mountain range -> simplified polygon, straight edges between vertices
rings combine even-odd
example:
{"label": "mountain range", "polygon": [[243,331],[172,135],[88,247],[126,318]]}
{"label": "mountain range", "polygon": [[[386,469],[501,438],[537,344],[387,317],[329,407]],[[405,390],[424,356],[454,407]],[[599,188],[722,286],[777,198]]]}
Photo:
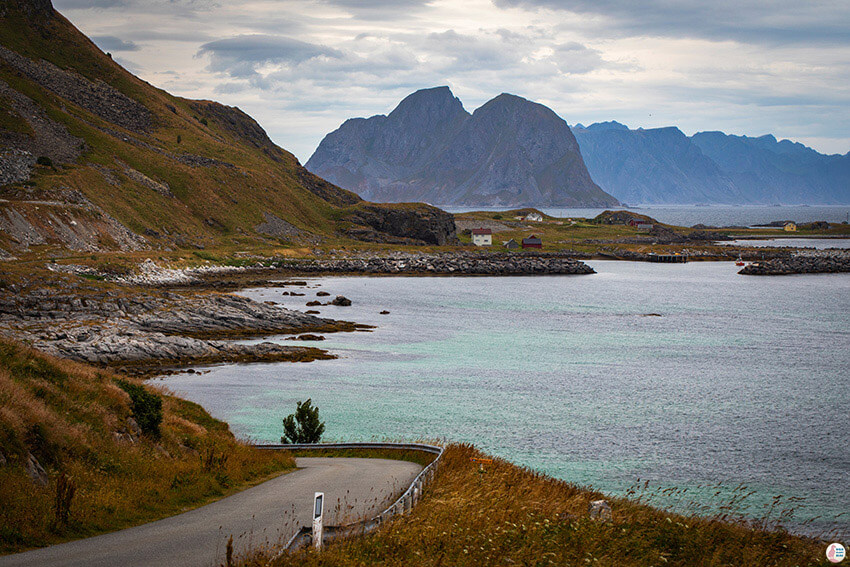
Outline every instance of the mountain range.
{"label": "mountain range", "polygon": [[447,86],[420,90],[408,96],[389,114],[348,120],[324,138],[306,165],[309,170],[365,198],[392,202],[418,200],[445,206],[523,206],[608,207],[620,201],[635,204],[850,204],[850,155],[823,155],[801,144],[767,135],[756,138],[704,131],[689,137],[676,127],[634,130],[615,121],[571,127],[549,108],[513,95],[503,93],[469,114]]}
{"label": "mountain range", "polygon": [[772,135],[754,137],[731,135],[716,131],[698,133],[689,137],[676,127],[649,129],[631,129],[617,122],[604,122],[585,127],[579,124],[572,128],[589,171],[596,182],[619,199],[630,204],[699,204],[704,203],[749,204],[850,204],[850,155],[823,155],[802,144],[785,140],[779,141]]}
{"label": "mountain range", "polygon": [[614,206],[617,200],[599,188],[592,180],[582,159],[579,146],[565,121],[547,107],[510,94],[500,94],[470,114],[446,86],[417,91],[408,96],[388,115],[350,119],[324,138],[306,165],[309,170],[368,199],[394,202],[422,201],[444,205],[462,205],[519,206],[545,204],[555,206]]}
{"label": "mountain range", "polygon": [[52,255],[63,250],[91,252],[153,249],[166,250],[228,247],[237,250],[290,243],[311,246],[327,240],[442,244],[455,240],[452,216],[429,205],[372,204],[308,172],[292,154],[274,144],[260,125],[241,110],[210,101],[178,98],[132,75],[101,50],[52,7],[50,0],[4,0],[0,5],[0,259],[30,255]]}

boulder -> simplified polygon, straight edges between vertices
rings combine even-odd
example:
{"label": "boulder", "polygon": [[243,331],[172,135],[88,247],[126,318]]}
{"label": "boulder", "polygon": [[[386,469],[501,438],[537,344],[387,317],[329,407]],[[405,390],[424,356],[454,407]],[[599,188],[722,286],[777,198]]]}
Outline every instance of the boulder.
{"label": "boulder", "polygon": [[351,300],[343,296],[339,295],[333,300],[328,304],[339,306],[351,306],[352,304]]}

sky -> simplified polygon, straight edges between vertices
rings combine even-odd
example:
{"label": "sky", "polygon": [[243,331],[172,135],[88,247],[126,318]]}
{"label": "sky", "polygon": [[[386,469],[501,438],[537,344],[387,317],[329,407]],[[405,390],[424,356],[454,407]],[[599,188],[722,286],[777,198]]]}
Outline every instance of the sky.
{"label": "sky", "polygon": [[322,138],[349,118],[388,113],[407,95],[421,88],[448,85],[470,112],[505,91],[549,106],[571,125],[616,120],[634,128],[677,126],[689,135],[707,129],[747,135],[772,134],[804,143],[826,154],[850,152],[850,0],[495,0],[250,0],[246,2],[214,0],[54,0],[55,7],[127,69],[171,94],[237,106],[258,120],[275,142],[306,162]]}

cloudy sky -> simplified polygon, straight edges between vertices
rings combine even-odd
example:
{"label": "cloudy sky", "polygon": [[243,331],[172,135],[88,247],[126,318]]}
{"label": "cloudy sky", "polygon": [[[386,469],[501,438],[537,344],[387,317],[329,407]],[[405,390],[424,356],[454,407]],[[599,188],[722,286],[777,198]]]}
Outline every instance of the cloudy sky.
{"label": "cloudy sky", "polygon": [[846,0],[462,0],[177,0],[54,0],[55,7],[128,69],[157,86],[184,97],[211,99],[238,106],[256,118],[274,140],[306,162],[323,136],[351,117],[388,113],[406,95],[421,88],[448,84],[470,112],[503,91],[548,105],[570,124],[617,120],[637,129],[676,125],[688,134],[707,129],[754,136],[768,133],[802,142],[826,153],[850,152],[850,3]]}

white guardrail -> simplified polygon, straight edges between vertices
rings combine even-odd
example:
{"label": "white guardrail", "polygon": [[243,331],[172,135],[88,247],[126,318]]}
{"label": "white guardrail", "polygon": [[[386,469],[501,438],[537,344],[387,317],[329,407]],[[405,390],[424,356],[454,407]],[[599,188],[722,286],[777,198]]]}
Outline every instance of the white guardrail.
{"label": "white guardrail", "polygon": [[[313,451],[359,449],[383,449],[419,451],[437,455],[434,459],[419,473],[404,493],[382,512],[373,518],[339,526],[324,526],[324,541],[370,532],[397,515],[402,515],[411,510],[421,496],[425,487],[433,478],[444,450],[441,446],[413,443],[393,443],[363,442],[359,443],[284,444],[254,445],[259,450],[288,450],[292,451],[307,450]],[[308,546],[312,543],[312,527],[303,526],[292,536],[285,546],[284,550],[293,550]]]}

